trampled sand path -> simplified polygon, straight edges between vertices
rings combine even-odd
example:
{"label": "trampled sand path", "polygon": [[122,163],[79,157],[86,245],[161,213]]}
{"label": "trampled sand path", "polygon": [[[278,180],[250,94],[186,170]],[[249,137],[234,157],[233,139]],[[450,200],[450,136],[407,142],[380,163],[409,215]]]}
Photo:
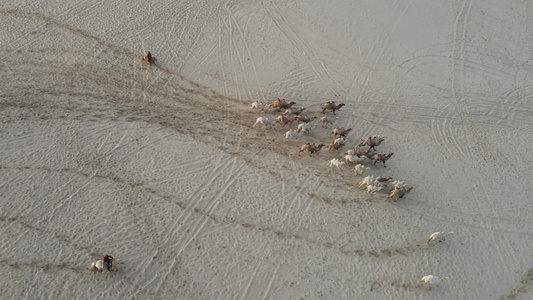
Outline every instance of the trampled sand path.
{"label": "trampled sand path", "polygon": [[[0,221],[2,225],[0,255],[0,291],[8,298],[203,298],[278,299],[283,298],[455,299],[507,297],[528,299],[531,294],[531,250],[533,231],[531,200],[531,164],[533,69],[530,54],[532,4],[464,1],[450,3],[359,1],[288,3],[284,1],[262,2],[203,2],[114,3],[86,1],[69,4],[48,2],[30,6],[9,2],[0,11],[2,61],[0,65]],[[358,188],[359,179],[349,167],[329,169],[325,162],[341,154],[322,150],[317,155],[297,154],[301,144],[332,142],[331,129],[318,128],[296,141],[286,141],[282,136],[292,125],[261,129],[251,127],[259,115],[274,119],[278,114],[270,108],[263,113],[248,109],[253,100],[269,102],[280,96],[307,108],[309,115],[323,116],[319,106],[328,99],[347,104],[337,114],[336,125],[353,128],[348,137],[351,146],[367,135],[387,136],[378,152],[396,154],[383,166],[372,167],[370,174],[391,176],[416,187],[407,197],[397,202],[388,201],[385,194],[368,195]],[[104,254],[112,254],[118,261],[119,271],[109,276],[88,272],[90,263]],[[416,284],[421,277],[430,274],[452,278],[431,290]],[[457,232],[445,242],[427,245],[428,234],[442,230]],[[139,59],[148,50],[158,58],[157,65],[148,66]]]}

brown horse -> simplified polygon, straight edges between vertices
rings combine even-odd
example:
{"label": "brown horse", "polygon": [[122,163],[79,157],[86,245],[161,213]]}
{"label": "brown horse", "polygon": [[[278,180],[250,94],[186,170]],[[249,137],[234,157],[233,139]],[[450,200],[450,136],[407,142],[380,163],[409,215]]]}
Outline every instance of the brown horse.
{"label": "brown horse", "polygon": [[149,54],[142,56],[142,60],[149,63],[150,65],[152,64],[156,64],[154,63],[158,60],[156,58],[152,56],[150,52],[147,53]]}

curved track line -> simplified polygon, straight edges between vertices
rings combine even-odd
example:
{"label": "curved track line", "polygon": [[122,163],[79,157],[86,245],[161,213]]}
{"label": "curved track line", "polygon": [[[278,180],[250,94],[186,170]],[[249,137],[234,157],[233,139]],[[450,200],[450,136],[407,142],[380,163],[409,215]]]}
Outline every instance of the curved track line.
{"label": "curved track line", "polygon": [[342,84],[331,76],[331,74],[318,56],[316,52],[313,48],[298,31],[297,29],[292,26],[274,2],[269,2],[276,11],[278,18],[274,17],[274,13],[263,3],[263,7],[273,22],[280,31],[300,54],[304,57],[313,71],[315,78],[323,82],[325,87],[333,94],[337,93],[326,81],[320,73],[321,73],[315,64],[300,45],[305,46],[320,65],[320,69],[327,75],[327,78],[346,94],[350,94]]}
{"label": "curved track line", "polygon": [[[213,213],[220,203],[218,199],[223,196],[229,187],[231,187],[235,180],[247,169],[247,165],[243,165],[238,168],[239,169],[229,173],[232,175],[225,179],[226,181],[224,188],[219,191],[209,202],[210,204],[206,210],[209,215]],[[164,279],[171,271],[175,264],[179,259],[179,257],[185,248],[187,248],[192,241],[197,237],[203,227],[210,218],[206,217],[197,222],[188,240],[184,241],[181,247],[176,251],[174,259],[169,263],[168,269],[164,275],[162,275]],[[154,289],[154,293],[158,293],[157,292],[165,280],[161,279]],[[234,166],[236,159],[235,159],[229,163]],[[176,230],[171,234],[173,235],[178,232]]]}
{"label": "curved track line", "polygon": [[[464,49],[466,41],[466,34],[468,18],[472,3],[470,0],[464,0],[454,24],[452,36],[451,63],[451,100],[453,101],[455,108],[463,123],[463,127],[467,130],[472,128],[469,117],[464,92]],[[474,137],[465,136],[465,140],[469,152],[463,155],[473,156],[472,151],[472,142],[469,140]],[[462,147],[456,146],[458,151],[462,152]],[[466,13],[465,10],[468,3],[468,7]],[[465,135],[469,134],[465,132]]]}

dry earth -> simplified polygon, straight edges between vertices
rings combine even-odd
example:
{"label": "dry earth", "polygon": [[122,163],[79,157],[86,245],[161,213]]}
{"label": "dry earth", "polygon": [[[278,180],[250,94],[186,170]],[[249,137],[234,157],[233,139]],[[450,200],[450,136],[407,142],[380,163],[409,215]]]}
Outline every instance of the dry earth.
{"label": "dry earth", "polygon": [[[218,299],[222,298],[473,299],[501,298],[524,299],[531,297],[532,240],[531,163],[533,72],[531,46],[532,5],[526,2],[484,4],[466,0],[440,4],[423,1],[338,1],[333,5],[317,1],[287,2],[226,1],[162,2],[156,4],[92,1],[64,4],[60,0],[29,4],[9,1],[0,11],[1,49],[5,55],[0,63],[0,224],[0,293],[7,298],[171,298]],[[272,108],[262,112],[249,110],[252,100],[270,102],[279,96],[306,108],[309,115],[323,116],[320,107],[327,99],[348,104],[337,112],[336,125],[353,128],[348,137],[352,146],[365,136],[377,134],[387,136],[378,152],[395,153],[385,166],[372,167],[371,174],[389,176],[415,186],[412,192],[398,202],[387,201],[385,194],[368,195],[358,188],[358,179],[350,168],[330,169],[325,163],[341,154],[322,150],[312,157],[297,152],[304,142],[331,143],[331,130],[318,127],[295,142],[282,138],[291,125],[253,129],[256,118],[263,115],[273,119],[280,114]],[[90,273],[87,267],[105,253],[118,259],[118,272],[108,275]],[[428,273],[451,278],[438,287],[429,289],[416,283]],[[441,229],[456,233],[443,243],[427,244],[428,235]],[[159,61],[148,67],[139,57],[149,49]]]}

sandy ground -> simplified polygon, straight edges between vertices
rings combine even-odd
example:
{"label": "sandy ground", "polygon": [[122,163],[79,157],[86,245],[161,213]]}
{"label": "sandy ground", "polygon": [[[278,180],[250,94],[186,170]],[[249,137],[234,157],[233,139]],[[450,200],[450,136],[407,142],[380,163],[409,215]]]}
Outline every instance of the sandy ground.
{"label": "sandy ground", "polygon": [[[531,299],[533,295],[532,151],[533,130],[533,4],[529,1],[429,1],[425,0],[253,1],[104,1],[4,1],[0,13],[0,219],[0,298],[218,299]],[[283,139],[283,133],[296,125],[252,128],[257,117],[277,118],[275,109],[249,110],[252,101],[270,102],[279,96],[307,108],[307,114],[322,117],[321,104],[331,100],[347,105],[337,112],[335,125],[353,129],[348,136],[348,146],[339,153],[323,150],[312,156],[297,153],[302,143],[331,143],[331,128],[317,127],[296,141]],[[415,187],[405,198],[393,203],[383,191],[370,196],[357,186],[363,176],[356,176],[349,166],[329,168],[327,162],[368,135],[381,135],[387,138],[376,150],[381,153],[395,153],[385,166],[372,166],[368,174],[394,177]],[[107,275],[88,271],[90,263],[107,253],[117,258],[117,271]],[[431,274],[450,278],[434,288],[416,284],[420,277]],[[427,243],[428,236],[436,231],[456,232],[443,243]],[[139,58],[149,50],[159,61],[150,67]]]}

